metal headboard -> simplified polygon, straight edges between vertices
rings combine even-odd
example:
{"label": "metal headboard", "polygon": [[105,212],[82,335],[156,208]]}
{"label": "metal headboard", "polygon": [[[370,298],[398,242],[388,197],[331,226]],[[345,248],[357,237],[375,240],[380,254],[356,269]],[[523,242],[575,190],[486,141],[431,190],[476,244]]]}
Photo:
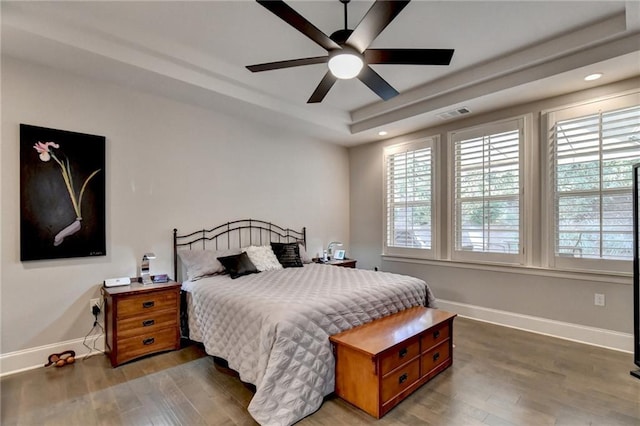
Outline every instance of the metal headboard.
{"label": "metal headboard", "polygon": [[306,230],[304,226],[301,231],[297,231],[260,220],[246,219],[228,222],[210,229],[204,229],[192,232],[188,234],[178,235],[178,230],[174,228],[173,233],[174,279],[178,279],[178,248],[199,249],[214,249],[214,250],[246,247],[250,245],[263,245],[272,242],[300,242],[306,246]]}

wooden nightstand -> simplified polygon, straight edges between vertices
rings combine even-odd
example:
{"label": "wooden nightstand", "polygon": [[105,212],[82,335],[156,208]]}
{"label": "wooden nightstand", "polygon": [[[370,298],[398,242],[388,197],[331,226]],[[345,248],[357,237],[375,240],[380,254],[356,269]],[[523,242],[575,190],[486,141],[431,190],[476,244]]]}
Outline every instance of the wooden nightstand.
{"label": "wooden nightstand", "polygon": [[311,260],[316,263],[320,263],[328,265],[339,266],[349,268],[356,268],[356,266],[357,260],[353,259],[333,260],[331,260],[327,262],[320,262],[320,258],[315,258]]}
{"label": "wooden nightstand", "polygon": [[341,260],[332,260],[326,263],[330,265],[345,267],[350,268],[356,268],[356,266],[357,260],[353,259],[345,259]]}
{"label": "wooden nightstand", "polygon": [[181,283],[169,282],[165,283],[144,285],[136,282],[130,285],[102,289],[105,300],[106,353],[109,357],[113,368],[128,361],[157,352],[179,349],[180,345],[179,315]]}

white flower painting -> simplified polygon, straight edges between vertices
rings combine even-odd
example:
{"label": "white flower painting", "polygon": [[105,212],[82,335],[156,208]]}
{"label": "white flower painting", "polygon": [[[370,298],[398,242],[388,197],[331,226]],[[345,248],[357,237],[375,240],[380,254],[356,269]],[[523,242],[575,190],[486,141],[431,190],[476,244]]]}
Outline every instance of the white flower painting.
{"label": "white flower painting", "polygon": [[105,180],[104,176],[105,158],[105,137],[64,131],[21,124],[21,260],[30,260],[105,255]]}

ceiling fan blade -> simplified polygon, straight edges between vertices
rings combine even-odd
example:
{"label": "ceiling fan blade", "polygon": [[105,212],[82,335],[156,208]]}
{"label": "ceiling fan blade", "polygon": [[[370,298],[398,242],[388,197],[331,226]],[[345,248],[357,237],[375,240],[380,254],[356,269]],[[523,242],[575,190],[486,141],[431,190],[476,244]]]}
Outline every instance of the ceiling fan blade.
{"label": "ceiling fan blade", "polygon": [[319,57],[314,57],[297,59],[280,61],[258,64],[254,65],[246,66],[246,68],[253,72],[257,72],[280,69],[315,64],[324,63],[328,62],[328,56],[321,56]]}
{"label": "ceiling fan blade", "polygon": [[327,50],[339,49],[340,46],[288,5],[281,0],[255,0],[260,4],[280,18],[315,42]]}
{"label": "ceiling fan blade", "polygon": [[381,98],[385,101],[399,94],[397,91],[369,66],[365,65],[358,76],[358,78]]}
{"label": "ceiling fan blade", "polygon": [[327,72],[311,96],[307,102],[308,103],[318,103],[322,101],[328,92],[335,83],[337,79],[329,70]]}
{"label": "ceiling fan blade", "polygon": [[373,41],[400,12],[411,0],[399,1],[392,1],[378,0],[369,10],[354,30],[345,43],[360,51],[361,53],[365,51]]}
{"label": "ceiling fan blade", "polygon": [[390,64],[413,65],[449,65],[451,61],[454,51],[453,49],[367,49],[364,53],[366,63],[371,64]]}

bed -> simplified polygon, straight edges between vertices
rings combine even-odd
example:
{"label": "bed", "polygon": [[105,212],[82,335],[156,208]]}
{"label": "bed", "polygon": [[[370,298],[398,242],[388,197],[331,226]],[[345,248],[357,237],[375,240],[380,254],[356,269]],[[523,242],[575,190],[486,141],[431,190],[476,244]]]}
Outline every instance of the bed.
{"label": "bed", "polygon": [[[317,410],[325,397],[334,391],[334,358],[328,336],[414,306],[434,306],[434,298],[427,284],[417,278],[394,274],[311,263],[304,253],[306,230],[297,231],[256,220],[239,220],[210,229],[181,235],[174,229],[174,275],[183,279],[183,333],[190,339],[202,343],[208,354],[226,360],[230,368],[237,371],[241,380],[253,384],[256,390],[247,410],[261,425],[290,425]],[[300,265],[241,275],[234,279],[227,274],[213,273],[193,280],[192,270],[183,271],[183,262],[191,266],[189,258],[208,252],[224,255],[241,247],[265,246],[273,243],[299,248]]]}

